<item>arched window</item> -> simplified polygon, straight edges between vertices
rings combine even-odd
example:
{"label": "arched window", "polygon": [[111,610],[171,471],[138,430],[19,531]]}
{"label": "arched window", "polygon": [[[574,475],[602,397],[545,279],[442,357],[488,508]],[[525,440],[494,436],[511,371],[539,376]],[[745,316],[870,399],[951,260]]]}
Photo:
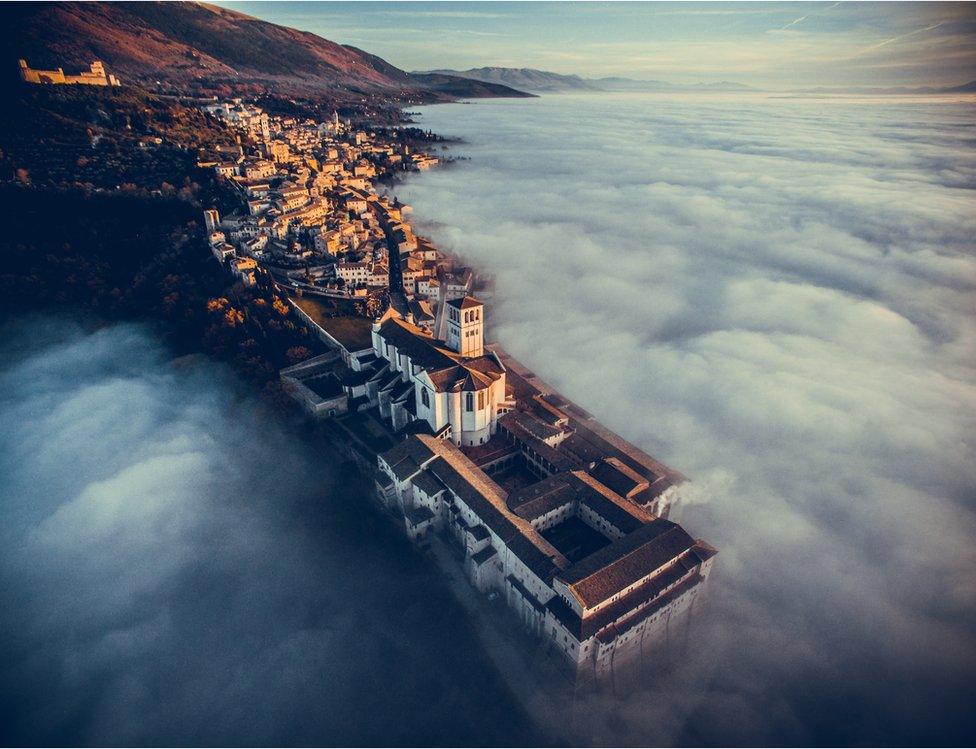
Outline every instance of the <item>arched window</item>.
{"label": "arched window", "polygon": [[466,411],[470,412],[474,410],[474,394],[469,392],[470,393],[466,393]]}
{"label": "arched window", "polygon": [[425,387],[421,392],[421,399],[424,406],[429,408],[430,404],[429,396],[428,392]]}

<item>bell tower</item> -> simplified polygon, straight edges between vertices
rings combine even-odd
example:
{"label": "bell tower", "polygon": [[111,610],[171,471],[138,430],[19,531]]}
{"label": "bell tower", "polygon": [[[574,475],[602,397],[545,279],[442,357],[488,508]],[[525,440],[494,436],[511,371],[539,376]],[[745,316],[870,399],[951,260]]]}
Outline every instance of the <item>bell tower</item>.
{"label": "bell tower", "polygon": [[478,357],[483,355],[484,351],[484,306],[482,302],[471,296],[466,296],[462,298],[450,300],[446,303],[447,325],[447,343],[450,348],[465,357]]}

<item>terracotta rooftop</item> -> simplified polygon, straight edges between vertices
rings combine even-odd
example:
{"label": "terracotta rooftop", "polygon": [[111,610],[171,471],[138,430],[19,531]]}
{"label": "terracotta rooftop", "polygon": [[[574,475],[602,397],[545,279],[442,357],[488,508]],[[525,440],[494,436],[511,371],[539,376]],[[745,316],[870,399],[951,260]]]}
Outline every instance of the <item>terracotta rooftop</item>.
{"label": "terracotta rooftop", "polygon": [[699,560],[681,557],[676,563],[612,603],[589,616],[582,618],[560,597],[556,596],[547,603],[547,607],[560,622],[580,640],[586,639],[601,631],[630,614],[635,609],[652,613],[660,609],[659,597],[663,589],[689,575]]}
{"label": "terracotta rooftop", "polygon": [[670,562],[692,547],[696,543],[684,529],[671,521],[656,519],[589,556],[557,575],[567,586],[584,608],[591,608]]}
{"label": "terracotta rooftop", "polygon": [[558,508],[577,501],[577,491],[568,478],[569,474],[561,473],[520,489],[509,496],[507,502],[512,511],[522,518],[531,521],[544,515]]}
{"label": "terracotta rooftop", "polygon": [[476,307],[483,306],[483,302],[470,295],[467,295],[461,298],[449,300],[446,305],[459,309],[468,309]]}
{"label": "terracotta rooftop", "polygon": [[381,324],[379,332],[383,339],[396,347],[398,351],[409,356],[414,363],[426,369],[438,369],[451,366],[457,363],[459,355],[447,349],[443,342],[435,338],[425,330],[396,317],[390,317]]}
{"label": "terracotta rooftop", "polygon": [[585,472],[576,470],[570,474],[576,482],[580,502],[625,534],[632,533],[643,525],[654,521],[653,517]]}
{"label": "terracotta rooftop", "polygon": [[648,487],[650,482],[658,478],[653,474],[646,478],[629,467],[617,458],[607,457],[599,461],[590,472],[594,478],[623,497],[629,497],[639,491]]}

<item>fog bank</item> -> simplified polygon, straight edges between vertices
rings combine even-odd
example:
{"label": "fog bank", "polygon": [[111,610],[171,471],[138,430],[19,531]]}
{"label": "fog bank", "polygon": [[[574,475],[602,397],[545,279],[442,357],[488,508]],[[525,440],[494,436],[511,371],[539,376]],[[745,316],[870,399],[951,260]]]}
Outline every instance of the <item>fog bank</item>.
{"label": "fog bank", "polygon": [[779,100],[760,97],[602,96],[442,105],[422,109],[421,127],[464,138],[466,161],[413,178],[396,193],[415,208],[415,219],[435,240],[497,277],[488,335],[607,424],[692,478],[679,520],[720,548],[709,619],[677,674],[649,691],[604,705],[622,727],[615,734],[595,726],[591,741],[684,744],[971,743],[975,733],[971,697],[976,687],[976,490],[976,403],[974,297],[976,290],[976,159],[973,105]]}
{"label": "fog bank", "polygon": [[225,370],[199,359],[172,360],[145,330],[125,325],[87,333],[60,318],[3,325],[0,337],[0,738],[4,744],[77,745],[403,745],[532,744],[543,740],[483,658],[472,625],[442,585],[438,572],[418,558],[396,532],[370,510],[360,482],[341,472],[333,456],[277,425]]}

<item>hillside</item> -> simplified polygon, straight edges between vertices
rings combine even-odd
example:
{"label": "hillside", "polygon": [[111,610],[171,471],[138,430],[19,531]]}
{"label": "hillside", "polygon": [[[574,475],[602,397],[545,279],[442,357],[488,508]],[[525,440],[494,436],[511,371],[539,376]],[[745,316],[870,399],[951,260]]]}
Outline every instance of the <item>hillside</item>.
{"label": "hillside", "polygon": [[442,69],[412,75],[446,75],[512,87],[523,91],[542,93],[591,92],[597,91],[618,92],[693,91],[745,91],[756,90],[749,86],[726,81],[694,84],[676,84],[653,80],[642,80],[623,77],[606,77],[595,79],[583,78],[577,75],[568,75],[528,68],[482,67],[462,71]]}
{"label": "hillside", "polygon": [[5,94],[5,116],[0,119],[0,174],[5,179],[13,178],[37,186],[65,188],[72,185],[85,185],[95,189],[114,189],[124,184],[132,189],[178,191],[188,183],[211,184],[212,175],[196,167],[198,148],[212,153],[219,147],[234,147],[233,136],[227,129],[195,107],[183,105],[168,97],[156,97],[136,87],[109,88],[68,86],[35,86],[21,85]]}
{"label": "hillside", "polygon": [[517,96],[525,94],[502,87],[487,89],[454,79],[419,80],[374,55],[327,40],[311,33],[273,24],[216,6],[187,2],[107,3],[6,3],[0,10],[6,35],[7,65],[16,65],[16,58],[26,58],[33,67],[85,68],[94,58],[104,61],[110,70],[125,80],[159,88],[167,86],[197,92],[208,92],[223,86],[238,90],[273,86],[278,93],[348,95],[378,94],[408,100],[435,99],[447,96]]}
{"label": "hillside", "polygon": [[905,86],[895,87],[821,87],[801,90],[797,93],[810,94],[884,95],[927,95],[934,94],[939,95],[976,93],[976,80],[955,86],[941,87],[924,86],[920,87],[909,87]]}
{"label": "hillside", "polygon": [[503,84],[437,73],[411,73],[412,78],[422,86],[449,95],[462,98],[475,97],[532,97],[535,95],[521,90],[516,91],[512,88]]}
{"label": "hillside", "polygon": [[707,82],[692,84],[678,84],[662,81],[633,79],[622,77],[606,77],[590,81],[596,86],[603,91],[633,92],[710,91],[744,92],[758,90],[750,86],[729,81]]}
{"label": "hillside", "polygon": [[415,73],[415,75],[444,75],[465,78],[514,88],[524,91],[542,93],[597,90],[598,87],[576,75],[565,75],[529,68],[482,67],[461,71],[444,69]]}

